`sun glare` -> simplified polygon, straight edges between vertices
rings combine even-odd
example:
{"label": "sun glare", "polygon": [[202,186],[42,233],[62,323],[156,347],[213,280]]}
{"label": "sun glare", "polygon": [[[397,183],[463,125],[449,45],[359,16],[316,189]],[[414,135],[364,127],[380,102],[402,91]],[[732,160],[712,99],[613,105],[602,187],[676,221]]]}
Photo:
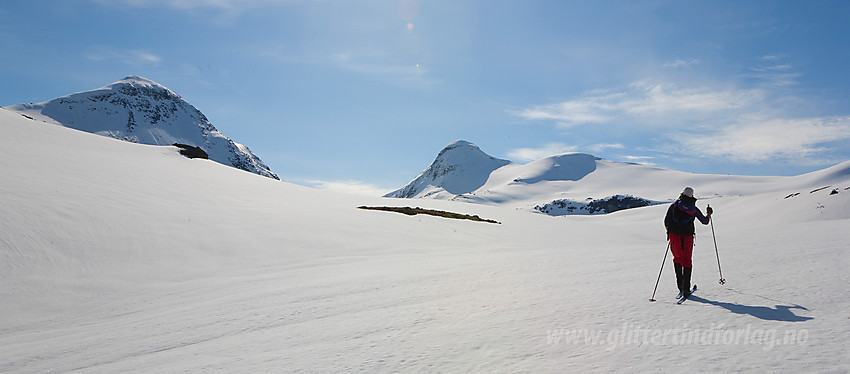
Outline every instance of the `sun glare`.
{"label": "sun glare", "polygon": [[413,20],[417,17],[419,10],[419,6],[415,1],[411,0],[400,0],[398,4],[398,14],[401,18],[403,20],[407,22],[407,29],[411,31],[414,27]]}

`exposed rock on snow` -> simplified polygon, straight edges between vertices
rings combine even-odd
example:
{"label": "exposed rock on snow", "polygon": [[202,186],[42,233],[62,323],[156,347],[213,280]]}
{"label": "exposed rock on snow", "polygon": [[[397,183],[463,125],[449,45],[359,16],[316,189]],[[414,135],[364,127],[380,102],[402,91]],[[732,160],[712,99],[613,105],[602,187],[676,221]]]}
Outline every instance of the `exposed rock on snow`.
{"label": "exposed rock on snow", "polygon": [[4,108],[17,112],[29,118],[131,142],[152,145],[169,145],[177,143],[191,145],[203,149],[211,160],[274,179],[280,179],[264,163],[245,146],[234,142],[220,133],[200,111],[170,89],[148,79],[136,76],[131,76],[99,89],[74,94],[41,103],[12,105]]}
{"label": "exposed rock on snow", "polygon": [[204,150],[199,147],[184,144],[176,143],[173,145],[180,148],[180,154],[188,158],[193,159],[195,158],[208,159],[208,154]]}
{"label": "exposed rock on snow", "polygon": [[489,219],[484,219],[476,215],[471,215],[449,212],[440,210],[428,209],[418,207],[414,208],[410,207],[396,207],[382,206],[378,207],[370,206],[359,206],[358,209],[369,210],[384,211],[400,213],[411,216],[421,214],[454,219],[469,220],[481,222],[500,224],[500,222]]}
{"label": "exposed rock on snow", "polygon": [[550,215],[557,216],[572,214],[605,214],[627,209],[652,205],[661,203],[637,197],[620,195],[616,195],[605,198],[592,200],[587,203],[583,203],[570,200],[556,200],[541,206],[535,206],[534,210]]}

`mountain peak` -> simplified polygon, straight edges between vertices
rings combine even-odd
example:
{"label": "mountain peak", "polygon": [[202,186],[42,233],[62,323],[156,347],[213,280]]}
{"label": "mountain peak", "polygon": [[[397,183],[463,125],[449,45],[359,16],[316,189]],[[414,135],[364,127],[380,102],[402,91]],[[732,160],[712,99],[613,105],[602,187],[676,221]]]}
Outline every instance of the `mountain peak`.
{"label": "mountain peak", "polygon": [[178,96],[175,92],[160,84],[150,79],[135,75],[131,75],[101,88],[100,90],[118,90],[130,88],[131,89],[146,90],[165,91],[174,96]]}
{"label": "mountain peak", "polygon": [[135,75],[130,75],[115,83],[131,83],[150,85],[163,86],[158,83],[151,80],[150,79]]}
{"label": "mountain peak", "polygon": [[479,147],[472,143],[464,140],[459,140],[454,142],[453,142],[443,148],[437,156],[437,160],[444,158],[450,157],[473,158],[483,158],[492,159],[492,157],[481,151]]}
{"label": "mountain peak", "polygon": [[35,119],[105,136],[136,143],[154,145],[170,145],[178,143],[199,147],[206,152],[211,160],[274,179],[279,179],[263,162],[246,147],[238,144],[221,134],[200,111],[170,89],[147,78],[132,75],[102,88],[73,94],[38,104],[21,104],[7,108]]}
{"label": "mountain peak", "polygon": [[447,145],[444,149],[457,148],[457,147],[470,146],[475,148],[479,148],[474,144],[465,140],[457,140]]}
{"label": "mountain peak", "polygon": [[[131,96],[136,96],[143,92],[149,93],[154,96],[158,96],[169,97],[176,101],[186,101],[180,95],[161,84],[147,78],[135,75],[131,75],[112,83],[98,90],[91,91],[89,92],[103,91],[116,91]],[[187,101],[187,105],[191,106]]]}
{"label": "mountain peak", "polygon": [[387,197],[407,198],[428,196],[445,191],[452,195],[459,195],[477,190],[486,183],[491,173],[495,170],[510,163],[510,161],[495,158],[481,151],[479,147],[465,140],[458,140],[444,147],[432,164],[415,179],[403,188],[385,195]]}

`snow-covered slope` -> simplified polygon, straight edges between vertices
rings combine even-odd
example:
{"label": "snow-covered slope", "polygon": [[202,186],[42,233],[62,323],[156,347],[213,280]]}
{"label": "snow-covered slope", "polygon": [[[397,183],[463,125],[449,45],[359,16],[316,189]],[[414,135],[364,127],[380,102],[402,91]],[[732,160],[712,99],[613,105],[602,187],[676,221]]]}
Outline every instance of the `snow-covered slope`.
{"label": "snow-covered slope", "polygon": [[[616,162],[581,153],[558,154],[522,165],[503,160],[480,168],[481,160],[494,159],[466,141],[451,144],[442,151],[435,162],[421,175],[402,189],[387,195],[389,197],[441,199],[503,206],[546,213],[552,215],[606,213],[613,210],[599,208],[609,206],[621,209],[628,206],[640,206],[670,201],[676,198],[685,186],[693,186],[701,199],[775,192],[791,188],[805,189],[843,178],[841,171],[848,168],[848,163],[835,166],[836,173],[821,172],[795,177],[765,177],[722,175],[703,175],[670,170],[630,163]],[[441,175],[441,170],[450,170],[451,182],[458,185],[466,185],[465,189],[444,188],[445,182],[433,175]],[[456,144],[466,144],[466,153],[476,157],[446,157],[447,152],[458,148]]]}
{"label": "snow-covered slope", "polygon": [[134,144],[30,120],[0,109],[0,333],[0,373],[355,372],[570,372],[593,373],[628,372],[847,372],[850,366],[846,352],[850,303],[842,286],[849,282],[850,186],[847,164],[807,175],[807,182],[777,178],[772,192],[758,193],[764,183],[724,185],[724,176],[706,176],[703,183],[741,191],[741,195],[712,198],[717,242],[726,286],[719,285],[711,229],[699,225],[694,260],[694,282],[701,290],[682,306],[674,304],[675,285],[668,255],[654,304],[649,301],[666,247],[661,221],[666,206],[653,206],[600,216],[550,217],[503,207],[423,199],[415,205],[496,219],[501,225],[355,209],[360,205],[405,205],[412,201],[336,194],[279,182],[205,160],[182,158],[175,147]]}
{"label": "snow-covered slope", "polygon": [[41,103],[12,105],[4,108],[22,114],[32,119],[68,127],[131,142],[152,145],[186,144],[202,148],[214,161],[275,179],[279,179],[264,163],[245,146],[234,142],[220,133],[200,111],[174,92],[163,86],[148,79],[136,76],[131,76],[99,89],[74,94]]}
{"label": "snow-covered slope", "polygon": [[486,182],[493,171],[510,163],[506,160],[497,159],[484,153],[474,144],[461,140],[446,146],[438,155],[434,162],[423,172],[405,187],[387,194],[386,197],[410,198],[423,197],[443,198],[472,192],[480,188]]}

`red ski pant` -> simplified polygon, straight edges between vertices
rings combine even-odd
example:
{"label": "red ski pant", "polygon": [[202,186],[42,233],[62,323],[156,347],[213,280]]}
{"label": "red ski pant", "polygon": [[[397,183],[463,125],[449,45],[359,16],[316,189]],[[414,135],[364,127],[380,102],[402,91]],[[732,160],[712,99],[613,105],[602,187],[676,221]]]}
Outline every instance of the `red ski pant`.
{"label": "red ski pant", "polygon": [[683,267],[692,268],[692,258],[694,239],[693,235],[681,235],[670,233],[669,238],[671,251],[673,255],[673,262],[682,265]]}

